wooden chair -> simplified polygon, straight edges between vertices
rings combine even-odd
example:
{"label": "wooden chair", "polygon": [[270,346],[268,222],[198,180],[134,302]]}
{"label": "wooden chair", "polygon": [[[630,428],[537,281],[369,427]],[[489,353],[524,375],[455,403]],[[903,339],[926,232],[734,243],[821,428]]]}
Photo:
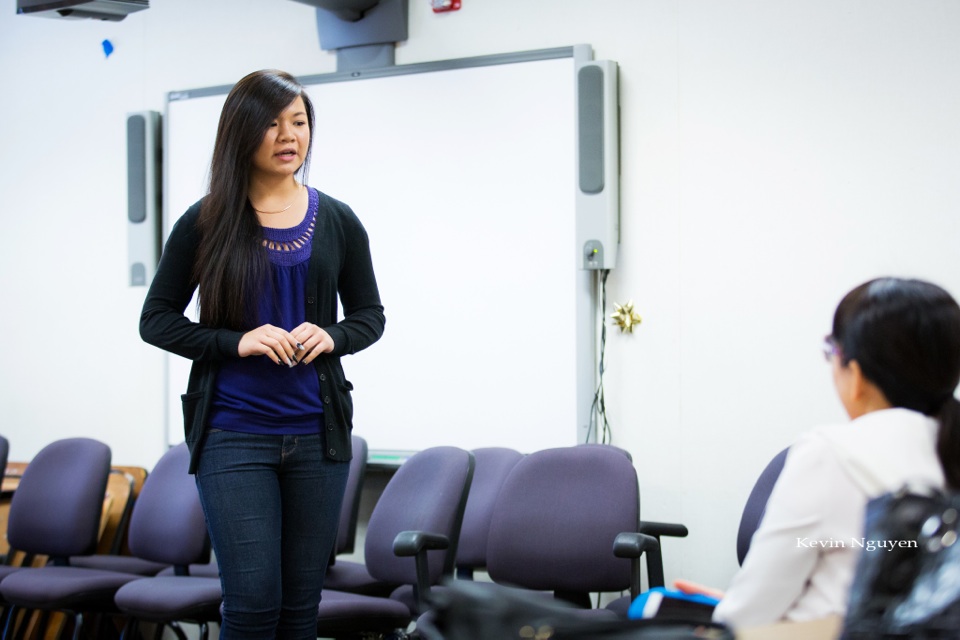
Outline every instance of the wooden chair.
{"label": "wooden chair", "polygon": [[97,550],[97,554],[130,555],[126,539],[130,514],[148,473],[145,468],[129,466],[112,466],[104,502],[104,512],[101,524],[101,535]]}

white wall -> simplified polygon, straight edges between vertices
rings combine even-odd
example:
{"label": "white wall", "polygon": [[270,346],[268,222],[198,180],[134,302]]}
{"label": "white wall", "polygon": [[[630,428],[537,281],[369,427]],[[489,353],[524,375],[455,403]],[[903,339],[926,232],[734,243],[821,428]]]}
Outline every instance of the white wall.
{"label": "white wall", "polygon": [[[587,43],[620,65],[622,120],[622,240],[620,264],[609,279],[609,302],[634,300],[645,322],[632,336],[612,331],[608,340],[606,390],[615,443],[632,451],[641,476],[644,518],[686,522],[692,536],[664,545],[668,579],[681,576],[724,587],[735,568],[734,541],[740,510],[755,477],[770,457],[813,423],[843,418],[817,350],[840,296],[866,278],[889,273],[932,278],[960,295],[960,274],[954,265],[960,159],[960,39],[960,4],[946,0],[806,0],[590,0],[465,0],[460,12],[435,16],[426,0],[410,0],[410,39],[397,48],[397,64]],[[300,75],[334,71],[335,55],[319,50],[312,8],[284,0],[163,0],[117,24],[16,16],[9,5],[0,15],[0,204],[5,226],[0,262],[0,332],[6,364],[0,380],[1,431],[11,439],[12,459],[28,459],[50,439],[90,434],[111,444],[116,462],[151,466],[163,447],[162,355],[139,340],[136,324],[145,289],[126,286],[125,113],[163,107],[167,91],[231,83],[255,68],[278,67]],[[99,43],[109,37],[117,51],[105,59]]]}

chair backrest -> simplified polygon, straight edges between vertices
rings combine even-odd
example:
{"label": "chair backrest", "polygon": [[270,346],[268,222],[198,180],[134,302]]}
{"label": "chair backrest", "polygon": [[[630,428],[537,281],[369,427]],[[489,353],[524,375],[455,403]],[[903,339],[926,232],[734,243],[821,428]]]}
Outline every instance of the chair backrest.
{"label": "chair backrest", "polygon": [[502,486],[507,476],[524,455],[513,449],[502,447],[487,447],[472,450],[475,460],[475,470],[466,504],[456,560],[458,575],[462,577],[468,577],[472,575],[473,570],[485,567],[491,513]]}
{"label": "chair backrest", "polygon": [[111,449],[104,443],[88,438],[67,438],[50,443],[37,453],[26,468],[11,501],[7,535],[11,547],[27,553],[47,555],[59,562],[73,555],[85,555],[94,552],[99,537],[101,516],[111,460]]}
{"label": "chair backrest", "polygon": [[487,553],[487,571],[495,582],[531,589],[553,591],[559,594],[622,591],[631,587],[631,563],[613,555],[613,543],[619,533],[637,531],[639,526],[639,491],[636,470],[620,448],[604,446],[572,446],[538,451],[527,455],[516,464],[502,486],[491,516]]}
{"label": "chair backrest", "polygon": [[762,520],[770,494],[782,470],[789,448],[779,452],[768,464],[758,478],[747,500],[742,514],[737,537],[737,555],[739,564],[742,565],[749,549],[752,538]]}
{"label": "chair backrest", "polygon": [[365,562],[370,575],[380,581],[398,584],[416,584],[416,563],[414,557],[397,557],[393,551],[393,544],[397,534],[403,531],[426,531],[447,536],[450,541],[450,548],[428,552],[431,584],[437,584],[442,577],[452,575],[467,496],[473,476],[474,458],[472,453],[455,447],[442,446],[425,449],[415,454],[403,463],[386,485],[373,510],[367,526],[364,553]]}
{"label": "chair backrest", "polygon": [[9,452],[9,442],[7,438],[1,435],[0,436],[0,478],[4,477],[7,464]]}
{"label": "chair backrest", "polygon": [[194,476],[189,474],[189,452],[184,442],[167,450],[147,477],[134,506],[129,525],[128,541],[131,552],[138,557],[183,568],[193,563],[209,563],[210,550],[205,521]]}
{"label": "chair backrest", "polygon": [[333,554],[353,553],[355,546],[358,518],[364,480],[366,472],[368,453],[368,445],[365,439],[355,434],[352,437],[352,449],[353,457],[350,464],[347,482],[340,513],[337,542]]}

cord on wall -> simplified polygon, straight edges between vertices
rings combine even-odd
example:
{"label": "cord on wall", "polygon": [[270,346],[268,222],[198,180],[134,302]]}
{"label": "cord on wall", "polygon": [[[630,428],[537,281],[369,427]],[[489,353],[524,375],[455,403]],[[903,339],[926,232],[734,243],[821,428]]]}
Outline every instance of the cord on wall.
{"label": "cord on wall", "polygon": [[612,440],[612,431],[606,413],[603,381],[606,338],[606,324],[605,320],[606,308],[606,282],[611,270],[606,269],[598,271],[600,295],[599,300],[600,341],[598,357],[598,382],[591,409],[591,418],[585,442],[590,442],[592,436],[596,433],[597,441],[604,444],[610,444]]}

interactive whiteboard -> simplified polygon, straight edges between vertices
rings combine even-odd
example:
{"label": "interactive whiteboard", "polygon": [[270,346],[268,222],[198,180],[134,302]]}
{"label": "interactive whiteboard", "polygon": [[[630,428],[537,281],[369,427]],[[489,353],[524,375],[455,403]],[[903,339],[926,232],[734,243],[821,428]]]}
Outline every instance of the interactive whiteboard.
{"label": "interactive whiteboard", "polygon": [[[577,443],[589,417],[592,373],[583,353],[592,353],[591,328],[583,324],[591,309],[591,275],[579,269],[575,244],[575,56],[581,48],[570,48],[374,70],[301,77],[317,111],[309,184],[350,205],[366,227],[387,320],[384,337],[369,349],[342,360],[348,379],[354,384],[354,431],[367,439],[373,452],[414,451],[433,445],[508,446],[524,451]],[[179,216],[205,193],[217,120],[229,86],[169,93],[165,120],[165,235]],[[180,402],[191,363],[171,354],[168,358],[168,436],[171,442],[183,439]]]}

